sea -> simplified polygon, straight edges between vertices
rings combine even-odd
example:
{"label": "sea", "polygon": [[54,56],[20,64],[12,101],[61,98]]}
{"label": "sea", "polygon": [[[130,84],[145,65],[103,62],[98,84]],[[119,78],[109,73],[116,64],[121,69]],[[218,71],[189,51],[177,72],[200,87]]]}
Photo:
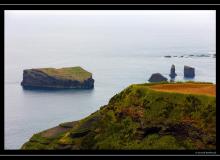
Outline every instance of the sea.
{"label": "sea", "polygon": [[[215,11],[155,11],[140,11],[130,10],[122,11],[118,10],[104,11],[87,11],[83,10],[75,11],[48,11],[44,10],[34,11],[29,10],[23,11],[5,10],[5,21],[4,82],[4,132],[5,138],[4,145],[6,150],[17,150],[36,133],[55,126],[64,122],[79,120],[98,110],[102,106],[107,104],[110,98],[132,84],[144,83],[148,83],[148,80],[153,73],[160,73],[169,79],[171,65],[174,63],[177,75],[175,81],[187,81],[183,75],[184,64],[195,68],[195,78],[190,80],[216,83],[216,59],[214,55],[216,51],[215,33]],[[94,81],[94,89],[86,90],[25,90],[21,87],[21,83],[24,69],[50,67],[57,68],[68,67],[79,66],[92,73]],[[168,54],[171,58],[165,58]]]}

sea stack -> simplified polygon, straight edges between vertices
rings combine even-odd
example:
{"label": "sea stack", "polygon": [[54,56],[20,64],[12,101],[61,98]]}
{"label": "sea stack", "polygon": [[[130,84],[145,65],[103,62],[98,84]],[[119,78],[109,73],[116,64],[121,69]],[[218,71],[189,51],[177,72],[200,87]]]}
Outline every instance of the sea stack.
{"label": "sea stack", "polygon": [[155,74],[152,74],[148,81],[151,82],[160,82],[164,81],[167,82],[167,78],[162,75],[163,74],[157,73],[153,73]]}
{"label": "sea stack", "polygon": [[195,76],[195,68],[188,66],[184,66],[184,77],[187,78],[194,78]]}
{"label": "sea stack", "polygon": [[175,72],[175,65],[172,65],[171,67],[170,74],[171,75],[169,75],[172,79],[176,77],[177,75]]}
{"label": "sea stack", "polygon": [[66,89],[70,88],[79,89],[90,89],[94,88],[94,80],[91,73],[87,71],[80,67],[65,67],[67,68],[62,68],[58,69],[54,68],[47,68],[29,69],[25,69],[23,72],[23,80],[21,83],[24,89],[36,89],[40,88],[49,89]]}

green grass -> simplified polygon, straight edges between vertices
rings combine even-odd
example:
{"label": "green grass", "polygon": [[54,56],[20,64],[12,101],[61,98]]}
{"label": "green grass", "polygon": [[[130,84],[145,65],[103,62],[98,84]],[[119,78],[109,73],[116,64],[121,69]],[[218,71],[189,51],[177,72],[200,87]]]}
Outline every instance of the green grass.
{"label": "green grass", "polygon": [[[47,145],[40,143],[35,143],[32,141],[27,142],[25,149],[36,148],[43,149],[58,149],[60,144],[61,143],[70,145],[75,149],[101,149],[142,150],[184,150],[215,149],[216,137],[216,97],[212,96],[188,94],[154,91],[148,87],[155,84],[149,83],[151,84],[136,84],[128,87],[111,98],[108,104],[100,108],[100,110],[81,120],[76,127],[53,140]],[[90,132],[82,137],[72,138],[71,134],[83,132],[85,130],[89,130]],[[43,141],[41,137],[34,138],[40,141]],[[152,131],[154,128],[159,128],[159,130]],[[183,127],[183,129],[178,130],[179,127]],[[173,126],[177,126],[175,130]],[[169,131],[170,128],[173,131]]]}
{"label": "green grass", "polygon": [[53,76],[59,78],[64,79],[77,80],[82,81],[86,80],[92,76],[93,75],[89,72],[80,67],[68,67],[64,68],[57,69],[53,68],[40,68],[36,70],[39,70],[49,75],[49,76]]}

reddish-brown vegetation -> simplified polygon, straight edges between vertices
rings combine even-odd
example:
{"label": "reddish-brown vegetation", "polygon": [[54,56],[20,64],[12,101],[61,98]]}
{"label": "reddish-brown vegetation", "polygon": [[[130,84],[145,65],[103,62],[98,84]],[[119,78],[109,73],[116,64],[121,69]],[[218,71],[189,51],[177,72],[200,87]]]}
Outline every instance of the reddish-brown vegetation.
{"label": "reddish-brown vegetation", "polygon": [[190,94],[202,94],[212,96],[216,96],[216,86],[215,84],[201,83],[202,84],[195,83],[197,84],[191,83],[176,83],[174,84],[162,84],[154,85],[150,86],[150,88],[158,91],[170,92],[174,92]]}

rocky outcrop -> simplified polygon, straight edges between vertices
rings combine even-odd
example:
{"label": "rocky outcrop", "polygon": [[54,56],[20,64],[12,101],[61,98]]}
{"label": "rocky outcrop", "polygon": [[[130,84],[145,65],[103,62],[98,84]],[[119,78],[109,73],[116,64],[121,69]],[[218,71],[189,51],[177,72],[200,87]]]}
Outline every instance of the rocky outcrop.
{"label": "rocky outcrop", "polygon": [[153,73],[155,74],[152,74],[148,81],[151,82],[158,82],[167,81],[167,78],[162,75],[163,74],[157,73]]}
{"label": "rocky outcrop", "polygon": [[176,77],[177,75],[175,72],[175,65],[172,65],[171,67],[170,74],[171,75],[169,75],[172,79]]}
{"label": "rocky outcrop", "polygon": [[[24,89],[34,89],[39,88],[58,89],[65,89],[69,88],[82,89],[89,89],[94,88],[94,78],[93,80],[92,75],[89,74],[82,79],[74,78],[70,76],[72,74],[74,74],[74,72],[70,72],[70,73],[71,74],[67,76],[65,77],[63,73],[67,68],[63,68],[62,71],[63,72],[55,72],[51,74],[51,72],[46,73],[44,69],[27,69],[23,71],[23,80],[21,83]],[[65,72],[65,75],[67,75],[67,72]],[[84,70],[86,72],[84,69],[82,73],[83,74]],[[55,71],[57,70],[55,69],[54,69]]]}
{"label": "rocky outcrop", "polygon": [[184,66],[184,77],[187,78],[194,78],[195,76],[195,68],[188,66]]}

